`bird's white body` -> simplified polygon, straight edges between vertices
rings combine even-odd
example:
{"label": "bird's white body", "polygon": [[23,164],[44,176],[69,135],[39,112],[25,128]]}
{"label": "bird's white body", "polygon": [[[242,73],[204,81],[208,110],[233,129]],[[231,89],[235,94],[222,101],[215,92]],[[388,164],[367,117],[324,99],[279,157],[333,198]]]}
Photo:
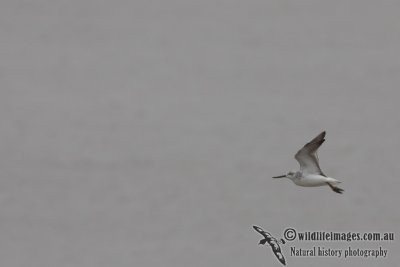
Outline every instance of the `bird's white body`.
{"label": "bird's white body", "polygon": [[302,178],[296,179],[297,178],[291,179],[296,185],[306,187],[308,187],[327,186],[327,183],[335,184],[339,184],[341,182],[331,177],[326,177],[321,175],[315,174],[303,174]]}
{"label": "bird's white body", "polygon": [[276,176],[272,178],[287,178],[293,181],[296,185],[305,187],[309,187],[328,186],[335,192],[341,194],[344,190],[335,186],[341,182],[331,177],[327,177],[322,171],[319,165],[319,162],[317,154],[317,150],[325,140],[324,138],[326,133],[324,131],[308,143],[295,154],[295,159],[299,162],[300,166],[300,170],[295,172],[290,172],[285,175]]}

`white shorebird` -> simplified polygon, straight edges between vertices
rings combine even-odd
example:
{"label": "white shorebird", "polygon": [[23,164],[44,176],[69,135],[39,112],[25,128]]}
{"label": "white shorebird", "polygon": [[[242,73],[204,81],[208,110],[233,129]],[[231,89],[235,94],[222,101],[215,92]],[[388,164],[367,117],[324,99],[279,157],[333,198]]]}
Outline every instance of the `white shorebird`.
{"label": "white shorebird", "polygon": [[300,166],[300,170],[295,172],[291,171],[284,175],[272,177],[275,178],[288,178],[293,181],[296,185],[300,186],[309,187],[324,186],[328,185],[334,192],[341,194],[344,190],[336,186],[340,181],[325,175],[320,168],[317,154],[317,150],[325,140],[326,131],[324,131],[308,143],[295,154],[295,159],[299,162]]}

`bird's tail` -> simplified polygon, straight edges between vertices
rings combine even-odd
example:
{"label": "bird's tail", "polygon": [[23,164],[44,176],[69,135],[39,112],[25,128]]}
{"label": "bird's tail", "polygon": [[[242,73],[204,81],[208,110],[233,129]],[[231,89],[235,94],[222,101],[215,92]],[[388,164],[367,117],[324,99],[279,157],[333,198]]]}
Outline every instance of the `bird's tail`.
{"label": "bird's tail", "polygon": [[328,177],[328,182],[332,184],[339,184],[342,182],[338,180],[330,177]]}

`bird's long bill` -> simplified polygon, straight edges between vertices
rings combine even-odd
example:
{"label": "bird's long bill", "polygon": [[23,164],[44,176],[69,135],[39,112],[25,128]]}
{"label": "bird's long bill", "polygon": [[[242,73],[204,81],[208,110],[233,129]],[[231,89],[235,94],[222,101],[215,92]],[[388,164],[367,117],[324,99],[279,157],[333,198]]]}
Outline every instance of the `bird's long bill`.
{"label": "bird's long bill", "polygon": [[279,176],[275,176],[271,178],[283,178],[287,176],[285,175],[281,175]]}

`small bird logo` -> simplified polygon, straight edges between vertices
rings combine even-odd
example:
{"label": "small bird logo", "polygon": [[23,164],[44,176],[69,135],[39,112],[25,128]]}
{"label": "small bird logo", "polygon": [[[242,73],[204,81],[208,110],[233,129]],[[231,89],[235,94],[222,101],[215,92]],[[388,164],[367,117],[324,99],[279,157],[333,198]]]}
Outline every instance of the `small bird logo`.
{"label": "small bird logo", "polygon": [[272,236],[269,232],[264,231],[264,230],[257,226],[253,226],[254,229],[264,237],[264,238],[259,241],[259,245],[265,245],[265,243],[268,243],[271,247],[274,254],[280,262],[284,265],[286,265],[286,262],[281,250],[279,244],[285,244],[285,241],[282,239],[278,240]]}

